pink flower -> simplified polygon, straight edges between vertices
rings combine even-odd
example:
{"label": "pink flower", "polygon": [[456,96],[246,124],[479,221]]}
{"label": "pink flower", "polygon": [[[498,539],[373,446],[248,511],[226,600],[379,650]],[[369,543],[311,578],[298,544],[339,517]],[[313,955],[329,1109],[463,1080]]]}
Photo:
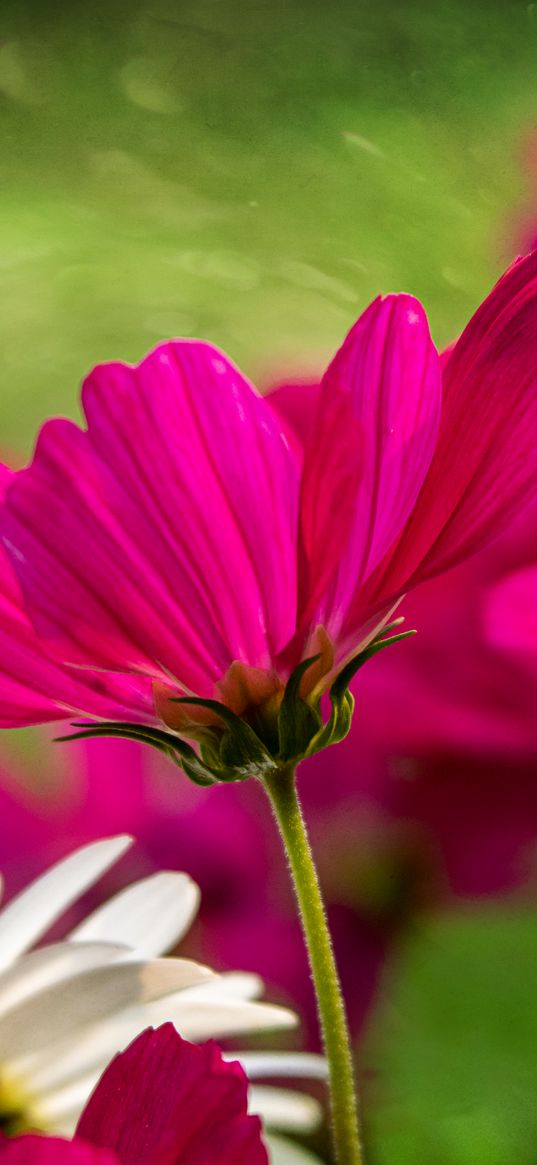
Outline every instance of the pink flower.
{"label": "pink flower", "polygon": [[145,1165],[268,1165],[268,1156],[262,1141],[259,1118],[247,1115],[247,1081],[239,1064],[224,1062],[215,1044],[197,1046],[184,1041],[169,1023],[157,1029],[146,1030],[122,1053],[113,1060],[102,1076],[80,1119],[73,1142],[30,1134],[0,1142],[0,1161],[5,1165]]}
{"label": "pink flower", "polygon": [[353,689],[363,708],[361,743],[370,740],[375,749],[385,742],[393,756],[444,756],[498,759],[512,766],[519,760],[534,761],[537,745],[534,676],[531,664],[536,586],[530,574],[536,559],[537,505],[526,509],[504,534],[483,552],[446,575],[430,581],[405,602],[405,614],[420,631],[403,651],[388,653],[381,663],[369,666],[366,686],[358,679]]}
{"label": "pink flower", "polygon": [[[317,699],[343,667],[376,637],[407,590],[460,561],[489,541],[536,492],[537,380],[537,255],[516,262],[492,291],[441,365],[420,303],[405,294],[375,301],[356,323],[322,380],[308,437],[304,442],[286,421],[285,391],[263,400],[226,357],[208,344],[184,340],[161,345],[136,368],[117,363],[96,368],[82,390],[87,432],[64,420],[50,421],[42,430],[33,462],[8,488],[1,528],[36,632],[61,664],[120,673],[119,687],[139,675],[153,682],[154,708],[139,715],[147,723],[163,721],[182,736],[206,735],[215,718],[215,708],[191,709],[174,701],[186,692],[206,701],[216,698],[260,733],[264,751],[282,756],[306,752],[300,741],[274,740],[276,718],[289,677],[305,658],[319,657],[302,678],[302,693],[318,711]],[[310,751],[322,737],[320,717],[308,722]],[[250,737],[241,737],[240,747],[250,747]],[[90,699],[85,712],[98,716]]]}

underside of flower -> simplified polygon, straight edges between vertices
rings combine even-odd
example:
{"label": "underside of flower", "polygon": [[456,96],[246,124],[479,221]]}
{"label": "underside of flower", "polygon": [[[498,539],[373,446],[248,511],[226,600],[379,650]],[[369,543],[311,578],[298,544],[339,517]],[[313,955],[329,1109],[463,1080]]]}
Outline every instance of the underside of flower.
{"label": "underside of flower", "polygon": [[152,745],[175,761],[195,784],[205,786],[220,782],[240,781],[252,776],[264,780],[281,769],[344,739],[350,729],[354,704],[349,685],[357,671],[373,656],[386,647],[412,635],[413,631],[390,633],[402,623],[401,618],[384,627],[368,646],[351,658],[327,689],[332,711],[324,721],[321,703],[333,660],[330,642],[321,628],[316,634],[321,651],[303,661],[294,669],[285,685],[276,674],[235,661],[217,687],[222,699],[204,699],[193,696],[174,696],[172,687],[155,684],[155,703],[165,729],[125,722],[107,722],[92,726],[74,724],[82,730],[59,740],[69,740],[103,736],[121,737]]}

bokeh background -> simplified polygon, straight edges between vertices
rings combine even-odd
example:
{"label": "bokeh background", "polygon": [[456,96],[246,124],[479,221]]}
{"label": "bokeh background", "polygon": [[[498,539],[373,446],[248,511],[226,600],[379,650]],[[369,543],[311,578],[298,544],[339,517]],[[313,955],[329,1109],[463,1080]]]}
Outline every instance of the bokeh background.
{"label": "bokeh background", "polygon": [[[94,362],[112,358],[135,360],[164,336],[204,336],[222,345],[261,386],[315,377],[363,307],[380,291],[407,290],[423,299],[439,346],[456,336],[509,260],[537,237],[537,5],[504,0],[447,0],[442,3],[347,0],[154,0],[150,3],[4,0],[0,20],[0,361],[0,440],[5,459],[20,465],[30,452],[39,423],[50,414],[78,415],[77,384]],[[522,645],[501,634],[503,579],[537,560],[536,510],[478,559],[416,594],[403,610],[419,635],[367,665],[356,685],[357,715],[347,742],[304,767],[301,787],[319,859],[357,1047],[372,1165],[536,1165],[537,909],[537,633],[534,620]],[[260,791],[252,786],[202,793],[150,755],[126,744],[52,745],[49,733],[5,733],[0,741],[0,861],[10,893],[77,842],[126,828],[140,838],[136,851],[107,883],[163,865],[187,869],[203,886],[203,910],[185,949],[222,966],[261,970],[272,997],[293,1003],[303,1014],[302,1046],[315,1047],[316,1033],[308,976],[278,842]]]}

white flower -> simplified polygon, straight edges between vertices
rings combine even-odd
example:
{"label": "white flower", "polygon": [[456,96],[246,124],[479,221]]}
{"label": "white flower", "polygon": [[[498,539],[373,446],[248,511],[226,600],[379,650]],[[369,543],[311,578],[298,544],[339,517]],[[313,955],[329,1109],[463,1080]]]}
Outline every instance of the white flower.
{"label": "white flower", "polygon": [[[193,1041],[294,1026],[297,1017],[289,1010],[257,1001],[264,985],[257,976],[245,973],[219,974],[189,959],[158,957],[175,946],[187,930],[199,907],[200,891],[186,873],[160,872],[128,886],[79,924],[63,941],[32,950],[49,928],[128,848],[132,839],[122,836],[87,844],[48,870],[0,911],[0,1130],[14,1131],[29,1126],[70,1135],[90,1093],[110,1059],[146,1027],[172,1021],[182,1036]],[[319,1105],[310,1097],[285,1089],[255,1086],[251,1090],[251,1108],[262,1115],[268,1128],[308,1132],[319,1120]],[[250,1078],[304,1076],[326,1078],[323,1057],[284,1053],[249,1052],[232,1057],[241,1059]]]}
{"label": "white flower", "polygon": [[268,1149],[271,1165],[323,1165],[319,1158],[301,1145],[295,1144],[283,1137],[277,1136],[273,1134],[264,1138]]}

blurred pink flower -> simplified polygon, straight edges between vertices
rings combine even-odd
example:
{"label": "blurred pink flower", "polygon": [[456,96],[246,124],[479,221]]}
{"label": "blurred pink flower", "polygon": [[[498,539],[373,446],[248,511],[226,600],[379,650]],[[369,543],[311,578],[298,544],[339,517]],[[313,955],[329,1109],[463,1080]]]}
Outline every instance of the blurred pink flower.
{"label": "blurred pink flower", "polygon": [[[380,743],[384,730],[391,749],[402,755],[430,756],[450,754],[478,758],[487,756],[503,762],[530,761],[537,753],[537,736],[535,672],[531,667],[532,628],[535,624],[537,508],[534,504],[496,541],[481,554],[444,577],[434,580],[406,602],[411,619],[419,620],[419,634],[399,653],[389,653],[384,666],[368,665],[368,684],[354,684],[363,712],[364,735]],[[388,722],[382,710],[389,706]]]}
{"label": "blurred pink flower", "polygon": [[485,615],[487,635],[490,643],[499,648],[527,666],[537,677],[537,561],[505,576],[493,587],[487,597]]}
{"label": "blurred pink flower", "polygon": [[169,1023],[155,1030],[148,1029],[110,1063],[86,1105],[72,1141],[29,1134],[0,1141],[0,1160],[6,1165],[87,1165],[182,1165],[268,1165],[268,1154],[261,1138],[260,1119],[247,1114],[247,1081],[239,1063],[225,1063],[216,1044],[197,1046],[184,1041]]}
{"label": "blurred pink flower", "polygon": [[[122,673],[116,692],[138,675],[153,680],[156,707],[150,711],[144,687],[138,718],[149,721],[160,717],[179,731],[185,729],[185,709],[169,701],[178,691],[219,698],[239,715],[252,705],[274,706],[292,669],[307,655],[321,653],[310,680],[326,687],[330,677],[378,631],[407,589],[464,559],[494,536],[536,491],[537,469],[534,451],[537,422],[537,255],[515,263],[477,312],[444,363],[442,404],[440,365],[420,303],[405,294],[374,301],[354,327],[322,380],[309,438],[303,445],[279,417],[285,406],[282,393],[268,401],[261,398],[222,353],[204,343],[185,341],[161,345],[135,368],[120,364],[101,365],[87,379],[83,394],[88,430],[58,419],[44,426],[31,467],[17,474],[8,489],[2,517],[3,539],[19,578],[32,621],[66,676],[80,678],[80,671],[65,672],[65,664]],[[60,717],[71,701],[65,692],[58,706],[58,678],[51,675],[49,695]],[[80,690],[70,706],[99,717],[93,688],[83,710]],[[51,716],[33,700],[28,704],[27,721]],[[34,691],[33,663],[28,659],[27,686]],[[19,642],[19,630],[10,625],[8,634]],[[124,701],[132,707],[131,686]],[[25,718],[20,706],[14,724]]]}

